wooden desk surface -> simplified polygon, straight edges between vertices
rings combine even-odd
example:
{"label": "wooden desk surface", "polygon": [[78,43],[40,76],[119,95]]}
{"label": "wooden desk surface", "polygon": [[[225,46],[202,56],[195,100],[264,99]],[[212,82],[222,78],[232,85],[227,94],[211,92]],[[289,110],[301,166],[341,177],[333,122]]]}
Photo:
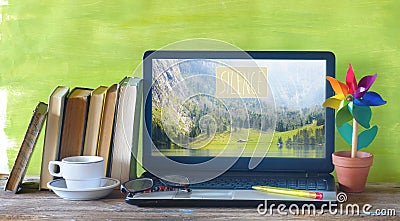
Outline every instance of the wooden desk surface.
{"label": "wooden desk surface", "polygon": [[[256,208],[150,208],[143,208],[130,205],[124,202],[124,196],[116,190],[106,198],[94,201],[73,201],[63,200],[50,191],[39,191],[35,189],[27,189],[18,194],[14,194],[0,190],[0,220],[5,219],[71,219],[84,220],[93,219],[97,220],[148,219],[176,219],[180,220],[184,219],[209,220],[207,219],[242,220],[247,220],[254,219],[265,220],[271,218],[275,220],[285,219],[298,220],[323,219],[342,220],[364,220],[365,218],[381,220],[400,220],[400,183],[368,183],[365,192],[357,194],[347,194],[349,200],[345,203],[353,204],[357,202],[360,207],[368,203],[373,207],[368,211],[374,211],[377,209],[384,209],[397,212],[396,216],[358,215],[360,216],[332,215],[326,209],[323,215],[310,216],[308,215],[279,215],[276,210],[272,215],[259,215]],[[4,189],[5,180],[0,180],[0,187]]]}

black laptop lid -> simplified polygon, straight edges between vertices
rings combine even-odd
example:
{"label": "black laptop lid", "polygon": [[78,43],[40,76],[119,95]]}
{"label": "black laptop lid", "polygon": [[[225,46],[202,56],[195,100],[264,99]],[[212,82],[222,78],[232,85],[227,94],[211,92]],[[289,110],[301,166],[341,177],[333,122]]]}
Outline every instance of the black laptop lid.
{"label": "black laptop lid", "polygon": [[235,51],[147,51],[144,56],[143,69],[144,81],[145,121],[143,133],[143,165],[146,170],[156,174],[175,173],[182,170],[185,175],[200,171],[267,171],[330,172],[334,169],[330,159],[334,148],[334,114],[332,110],[323,108],[322,104],[326,98],[332,96],[333,92],[327,84],[326,76],[335,76],[335,55],[330,52],[289,52],[251,51],[247,52]]}

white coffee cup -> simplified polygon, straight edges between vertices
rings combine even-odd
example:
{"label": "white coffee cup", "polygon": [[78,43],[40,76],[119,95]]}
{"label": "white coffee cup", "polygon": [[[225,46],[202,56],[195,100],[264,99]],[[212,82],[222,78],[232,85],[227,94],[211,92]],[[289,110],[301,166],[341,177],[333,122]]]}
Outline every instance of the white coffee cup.
{"label": "white coffee cup", "polygon": [[[102,157],[94,156],[75,156],[62,159],[62,161],[50,161],[48,167],[50,174],[57,177],[62,177],[66,180],[67,189],[74,190],[81,189],[96,188],[100,186],[101,178],[105,177],[104,176],[104,160]],[[59,166],[60,172],[57,173],[53,171],[55,165]]]}

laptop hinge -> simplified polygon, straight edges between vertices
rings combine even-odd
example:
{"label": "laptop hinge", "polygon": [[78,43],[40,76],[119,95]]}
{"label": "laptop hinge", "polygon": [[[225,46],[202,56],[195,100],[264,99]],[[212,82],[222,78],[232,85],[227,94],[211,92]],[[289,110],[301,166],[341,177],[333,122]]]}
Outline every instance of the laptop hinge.
{"label": "laptop hinge", "polygon": [[306,172],[306,176],[307,178],[310,177],[317,177],[318,175],[318,173],[316,172]]}

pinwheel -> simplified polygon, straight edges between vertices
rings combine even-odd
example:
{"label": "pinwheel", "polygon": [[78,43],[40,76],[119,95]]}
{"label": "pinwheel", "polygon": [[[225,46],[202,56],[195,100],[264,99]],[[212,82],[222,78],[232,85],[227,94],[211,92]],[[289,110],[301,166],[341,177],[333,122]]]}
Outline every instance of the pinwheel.
{"label": "pinwheel", "polygon": [[[346,76],[346,83],[343,83],[331,77],[327,77],[327,78],[336,94],[325,101],[323,105],[324,107],[328,107],[337,110],[336,117],[336,126],[340,135],[344,138],[344,140],[352,146],[352,158],[356,151],[369,145],[373,140],[377,134],[378,128],[376,125],[372,127],[370,126],[370,122],[372,114],[370,106],[379,106],[386,103],[378,93],[370,91],[369,90],[377,78],[377,74],[366,76],[364,77],[357,83],[352,65],[350,63]],[[366,129],[357,136],[358,130],[358,124],[359,124]],[[347,122],[353,120],[353,127]]]}

